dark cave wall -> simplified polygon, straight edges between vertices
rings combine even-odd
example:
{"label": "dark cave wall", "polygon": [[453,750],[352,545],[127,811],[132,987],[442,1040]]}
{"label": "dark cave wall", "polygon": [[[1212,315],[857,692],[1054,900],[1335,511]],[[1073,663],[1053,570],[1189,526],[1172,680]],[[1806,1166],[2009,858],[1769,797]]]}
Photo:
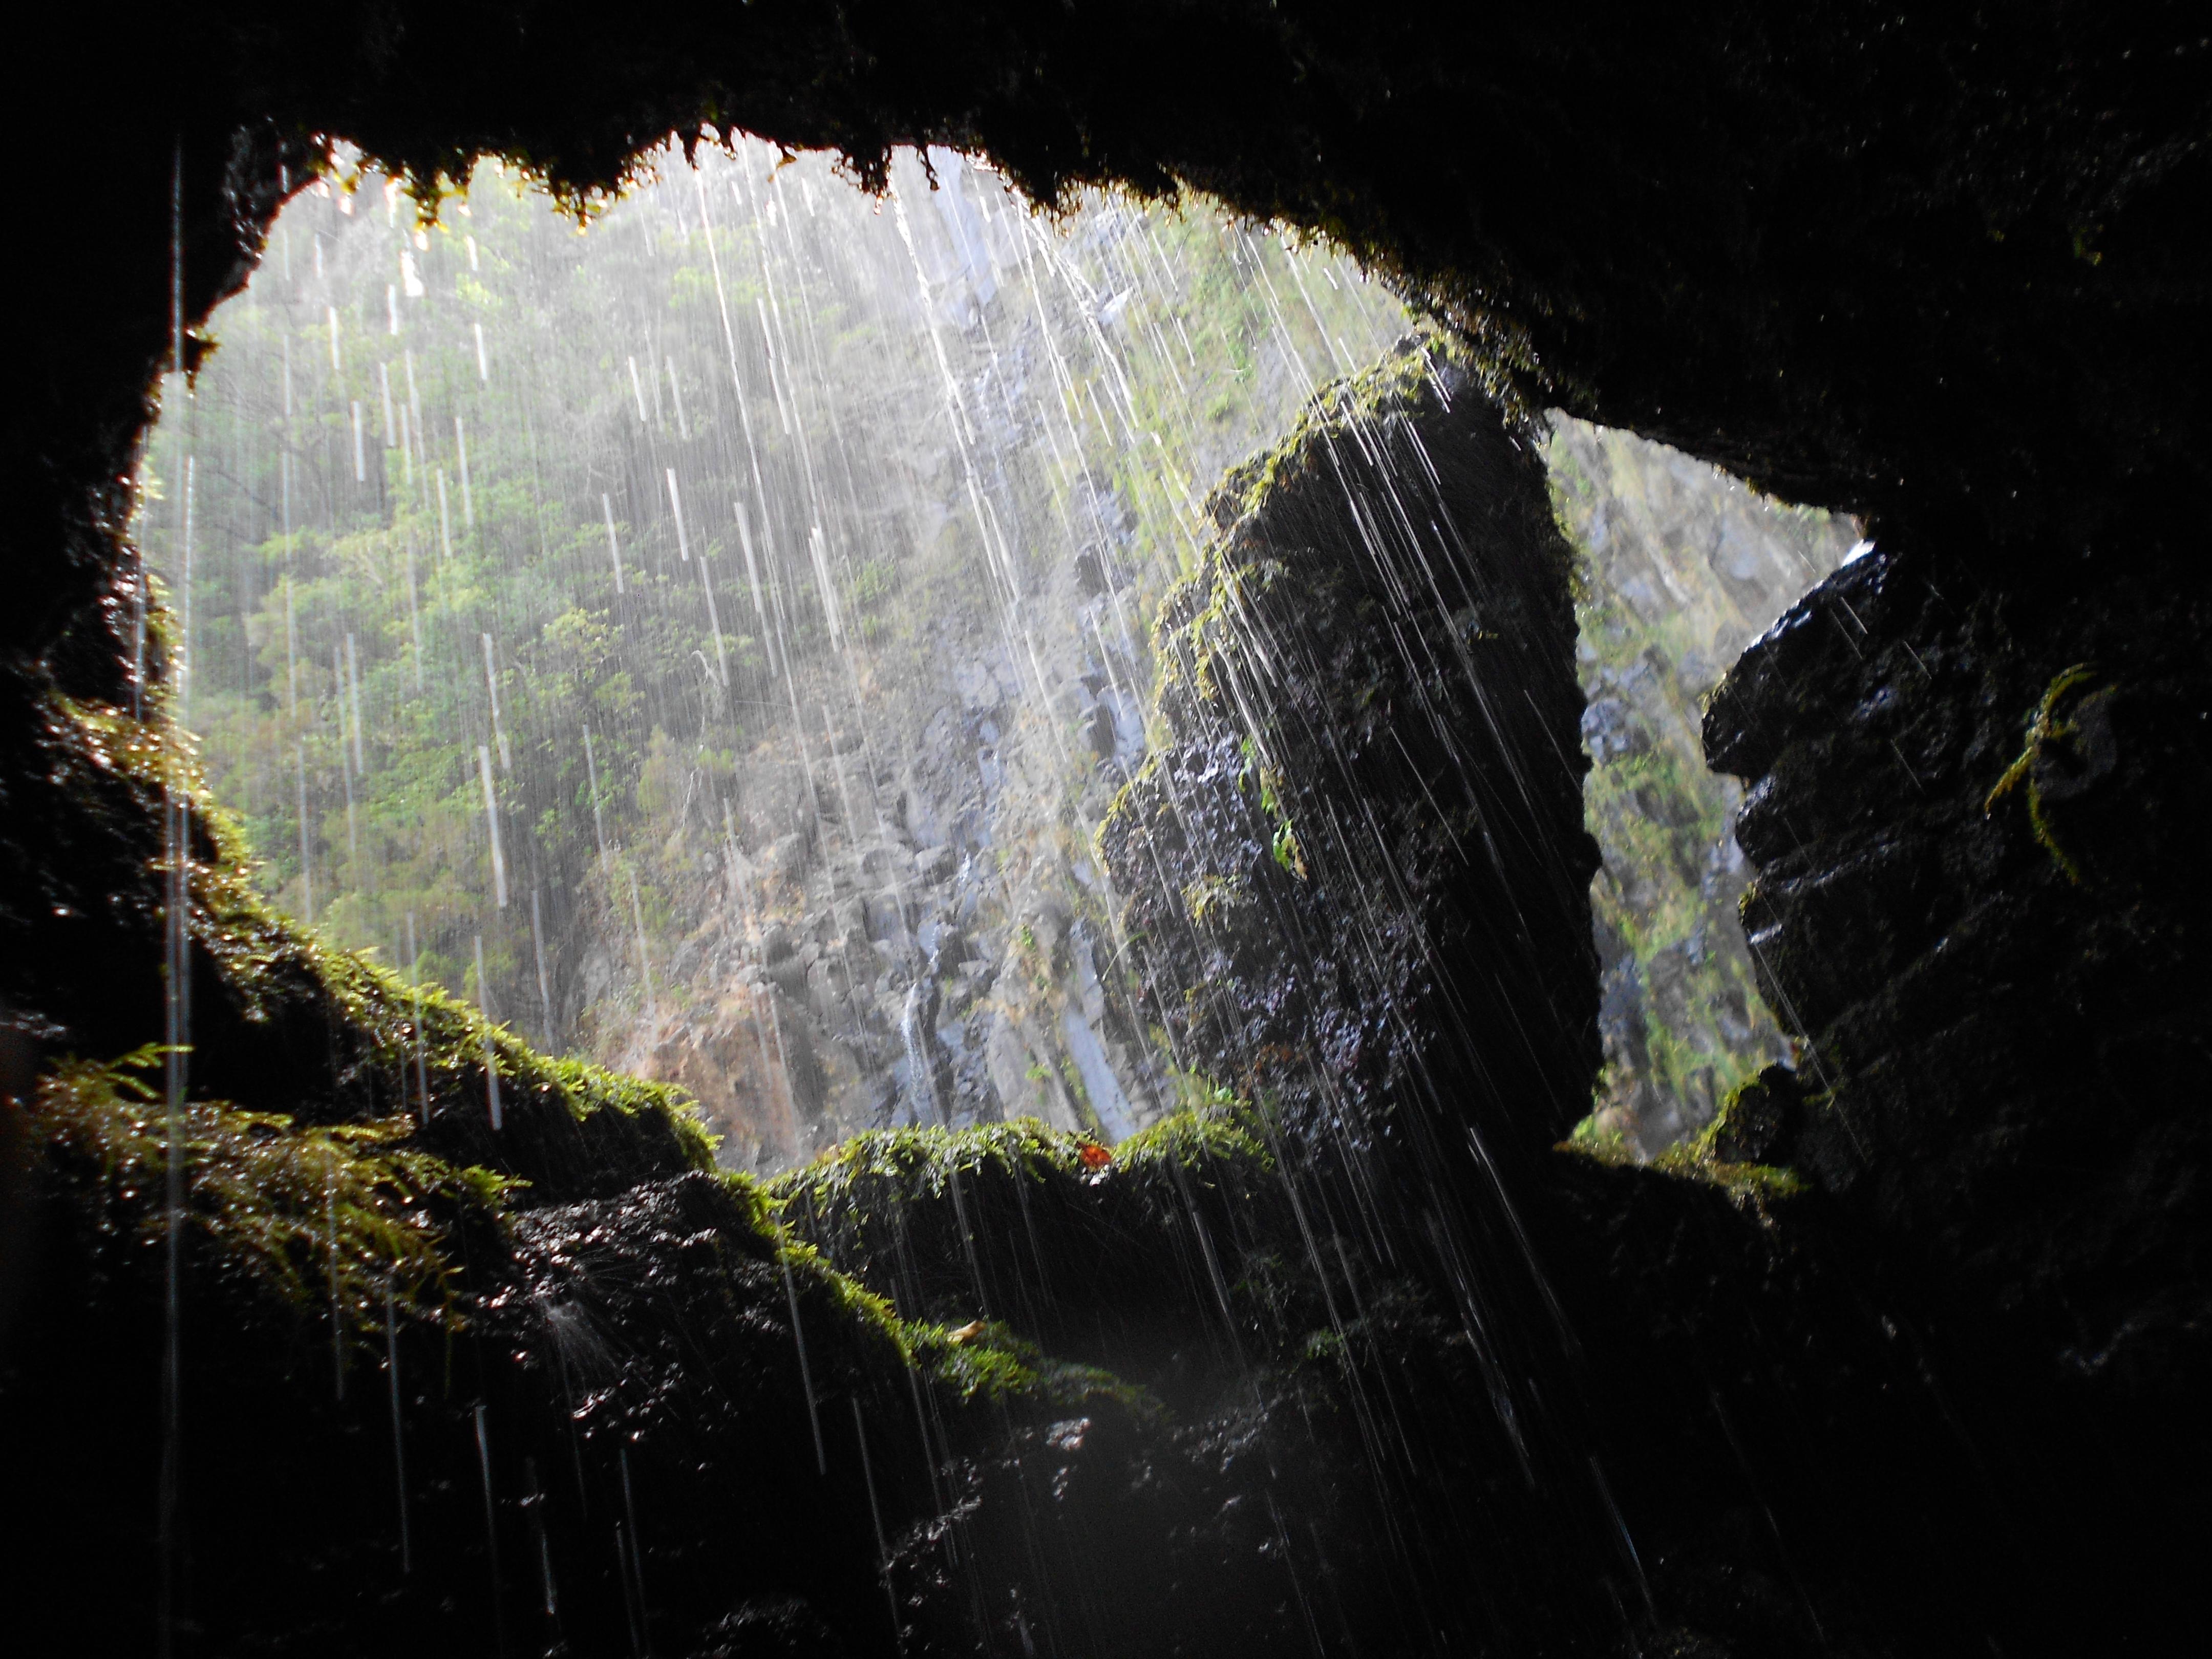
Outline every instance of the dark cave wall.
{"label": "dark cave wall", "polygon": [[[2021,1425],[1989,1454],[2013,1480],[2025,1441],[2039,1479],[2130,1492],[2149,1535],[2188,1535],[2212,1468],[2198,1424],[2212,1297],[2212,1124],[2204,1109],[2212,1059],[2212,895],[2201,848],[2212,794],[2212,681],[2200,642],[2212,624],[2212,593],[2196,564],[2116,574],[2090,569],[2026,593],[1998,588],[1929,557],[1876,550],[1825,581],[1749,652],[1716,694],[1705,720],[1709,757],[1750,783],[1738,836],[1757,873],[1742,912],[1771,1004],[1811,1048],[1797,1085],[1747,1131],[1762,1160],[1790,1164],[1821,1188],[1867,1267],[1908,1305],[1931,1370]],[[2140,1583],[2146,1563],[2084,1541],[2109,1583]]]}
{"label": "dark cave wall", "polygon": [[[1532,464],[1447,363],[1425,381],[1406,361],[1320,403],[1298,435],[1226,481],[1206,568],[1162,610],[1161,743],[1100,833],[1148,1000],[1190,1066],[1266,1102],[1315,1211],[1340,1227],[1375,1194],[1401,1309],[1458,1290],[1513,1346],[1540,1442],[1587,1449],[1642,1552],[1640,1640],[1725,1652],[2042,1650],[2140,1639],[2172,1620],[2210,1462],[2192,1404],[2205,1375],[2205,1124],[2206,884],[2196,856],[2212,737],[2203,579],[2185,569],[2010,592],[1959,568],[1877,551],[1845,567],[1759,641],[1715,696],[1706,720],[1712,760],[1753,781],[1741,836],[1760,874],[1744,909],[1771,999],[1811,1054],[1732,1103],[1711,1138],[1657,1170],[1601,1169],[1547,1149],[1588,1095],[1588,858],[1577,811],[1570,623]],[[1520,1238],[1482,1201],[1450,1223],[1474,1260],[1429,1254],[1417,1218],[1498,1182]],[[1489,1168],[1435,1155],[1464,1123],[1495,1153]],[[1580,1584],[1530,1596],[1597,1595],[1608,1576],[1583,1535]],[[1515,1530],[1514,1507],[1491,1492],[1470,1524]],[[1536,1265],[1539,1291],[1510,1270],[1518,1246]],[[1420,1352],[1418,1318],[1382,1339]],[[1554,1469],[1547,1492],[1571,1508],[1573,1479]],[[1439,781],[1458,775],[1488,793],[1461,801]],[[1393,506],[1427,534],[1393,540]],[[1443,605],[1403,577],[1433,570]]]}

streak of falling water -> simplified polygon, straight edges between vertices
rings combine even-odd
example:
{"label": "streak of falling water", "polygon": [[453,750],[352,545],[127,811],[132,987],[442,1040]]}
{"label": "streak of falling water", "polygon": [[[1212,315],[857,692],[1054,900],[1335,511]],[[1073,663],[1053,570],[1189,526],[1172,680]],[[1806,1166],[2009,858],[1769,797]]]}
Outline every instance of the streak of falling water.
{"label": "streak of falling water", "polygon": [[[491,723],[502,773],[513,770],[511,751],[500,711],[497,674],[493,639],[489,630],[480,634]],[[496,827],[495,823],[494,833],[496,842]]]}
{"label": "streak of falling water", "polygon": [[465,424],[462,416],[456,413],[453,418],[458,471],[462,498],[465,530],[473,532],[477,524]]}
{"label": "streak of falling water", "polygon": [[544,1040],[550,1049],[553,1045],[553,1015],[543,935],[539,889],[533,887],[532,892],[532,927],[538,986],[540,998]]}
{"label": "streak of falling water", "polygon": [[602,491],[600,498],[605,521],[608,548],[613,570],[615,592],[618,597],[625,592],[621,553],[615,526],[611,495]]}
{"label": "streak of falling water", "polygon": [[412,1575],[412,1547],[410,1503],[403,1430],[403,1390],[398,1341],[394,1285],[387,1279],[386,1289],[386,1362],[402,1575]]}
{"label": "streak of falling water", "polygon": [[507,886],[496,795],[488,745],[479,744],[477,747],[483,805],[489,839],[497,907],[503,910],[507,905]]}
{"label": "streak of falling water", "polygon": [[342,659],[334,659],[333,670],[335,681],[341,689],[337,702],[340,750],[339,769],[346,811],[348,855],[350,863],[357,866],[359,860],[356,805],[354,787],[356,773],[345,757],[346,731],[347,725]]}
{"label": "streak of falling water", "polygon": [[645,994],[647,1026],[649,1030],[658,1027],[659,1017],[655,1001],[649,953],[638,884],[635,868],[626,868],[635,923],[641,975]]}
{"label": "streak of falling water", "polygon": [[642,1536],[638,1522],[627,1446],[618,1449],[618,1466],[629,1541],[629,1559],[637,1609],[637,1625],[642,1652],[649,1659],[651,1650],[651,1624],[644,1577]]}
{"label": "streak of falling water", "polygon": [[924,1026],[928,988],[925,981],[918,979],[908,989],[901,1017],[901,1036],[911,1077],[915,1107],[912,1116],[916,1124],[934,1124],[945,1121],[938,1091],[934,1063],[928,1051],[929,1036]]}
{"label": "streak of falling water", "polygon": [[[159,1544],[158,1636],[164,1659],[173,1650],[179,1610],[183,1444],[182,1273],[186,1190],[185,1097],[191,1035],[190,804],[171,770],[166,776],[162,800],[164,899],[164,1146],[163,1345],[161,1383],[161,1455],[156,1522]],[[173,155],[171,250],[172,386],[186,397],[184,321],[184,153],[180,138]],[[190,635],[184,639],[179,673],[188,672]]]}
{"label": "streak of falling water", "polygon": [[552,1559],[551,1546],[544,1513],[545,1494],[539,1483],[535,1459],[526,1456],[524,1461],[526,1488],[523,1507],[531,1523],[540,1569],[541,1610],[547,1621],[555,1625],[555,1644],[558,1645],[559,1603]]}
{"label": "streak of falling water", "polygon": [[334,1162],[325,1181],[326,1249],[335,1400],[342,1403],[345,1397],[345,1311],[341,1295],[341,1245],[337,1218],[336,1170]]}
{"label": "streak of falling water", "polygon": [[430,1100],[427,1073],[427,1035],[423,1027],[421,965],[416,940],[415,912],[409,910],[405,916],[405,938],[412,1006],[413,1042],[417,1098],[422,1127],[428,1127],[430,1116]]}
{"label": "streak of falling water", "polygon": [[900,1641],[900,1621],[896,1598],[890,1578],[891,1559],[875,1480],[866,1424],[860,1401],[856,1395],[850,1401],[877,1547],[878,1573],[889,1607],[895,1644]]}
{"label": "streak of falling water", "polygon": [[355,635],[349,630],[345,636],[345,653],[347,691],[351,708],[352,742],[352,759],[355,775],[366,776],[366,764],[363,757],[363,726],[357,653]]}
{"label": "streak of falling water", "polygon": [[404,537],[404,577],[407,595],[413,682],[418,699],[425,690],[423,650],[414,539],[411,531]]}
{"label": "streak of falling water", "polygon": [[486,980],[481,934],[473,939],[483,1058],[486,1073],[489,1115],[491,1127],[496,1132],[503,1127],[502,1108],[497,1056],[492,1036],[492,1025],[486,1002]]}
{"label": "streak of falling water", "polygon": [[302,921],[313,923],[315,909],[307,800],[305,746],[302,741],[295,746],[299,839],[302,898]]}
{"label": "streak of falling water", "polygon": [[805,1400],[817,1454],[818,1474],[827,1478],[826,1455],[795,1284],[787,1254],[778,1251],[786,1288],[803,1393]]}
{"label": "streak of falling water", "polygon": [[504,1656],[507,1648],[505,1622],[505,1601],[487,1404],[477,1403],[473,1413],[475,1441],[479,1462],[495,1637],[495,1654]]}
{"label": "streak of falling water", "polygon": [[638,1606],[629,1535],[623,1522],[618,1519],[613,1523],[618,1580],[622,1589],[625,1616],[633,1659],[644,1659],[645,1639],[641,1629],[641,1609]]}
{"label": "streak of falling water", "polygon": [[584,741],[595,840],[599,864],[604,873],[610,866],[610,857],[606,838],[591,728],[586,724],[583,728]]}

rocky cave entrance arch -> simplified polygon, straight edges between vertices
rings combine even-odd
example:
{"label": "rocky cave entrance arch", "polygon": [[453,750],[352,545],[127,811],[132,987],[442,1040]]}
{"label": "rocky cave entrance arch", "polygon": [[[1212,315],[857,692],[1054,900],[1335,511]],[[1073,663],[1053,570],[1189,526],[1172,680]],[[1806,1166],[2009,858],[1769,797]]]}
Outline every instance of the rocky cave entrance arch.
{"label": "rocky cave entrance arch", "polygon": [[[303,134],[349,131],[386,158],[434,168],[484,150],[536,161],[558,179],[605,183],[647,137],[728,111],[794,143],[838,143],[866,162],[890,135],[997,155],[1018,180],[1048,195],[1062,179],[1175,176],[1265,216],[1324,228],[1397,272],[1486,347],[1480,361],[1507,393],[1671,439],[1789,497],[1869,514],[1877,548],[1796,611],[1729,679],[1707,719],[1708,752],[1754,780],[1744,845],[1761,872],[1750,908],[1794,1020],[1831,1064],[1834,1087],[1762,1101],[1715,1147],[1735,1162],[1788,1171],[1728,1194],[1646,1174],[1547,1164],[1522,1198],[1577,1224],[1543,1232],[1556,1289],[1598,1355],[1590,1375],[1638,1377],[1662,1396],[1595,1387],[1587,1431],[1604,1445],[1616,1513],[1653,1566],[1615,1583],[1653,1640],[1789,1641],[1790,1620],[1869,1632],[1877,1646],[2015,1645],[2170,1626],[2189,1494],[2199,1488],[2203,1127],[2179,1114],[2201,1075],[2202,881],[2184,853],[2201,816],[2203,52],[2177,25],[2056,9],[2002,32],[1979,20],[1821,8],[1786,31],[1724,9],[1640,12],[1601,37],[1553,20],[1498,39],[1483,19],[1422,40],[1418,55],[1389,9],[1213,10],[1112,33],[1079,14],[978,21],[967,9],[845,13],[836,23],[754,9],[594,54],[590,26],[416,30],[405,12],[315,37],[234,28],[206,9],[146,37],[80,41],[40,86],[54,111],[129,110],[96,139],[112,237],[88,198],[60,201],[11,445],[24,601],[10,610],[7,990],[32,1063],[64,1046],[99,1061],[160,1035],[159,749],[58,711],[125,704],[124,478],[152,372],[250,255]],[[842,1334],[816,1349],[833,1403],[850,1403],[858,1431],[830,1443],[814,1383],[728,1376],[771,1444],[799,1449],[766,1487],[793,1495],[757,1541],[738,1606],[685,1607],[695,1644],[869,1637],[876,1505],[861,1382],[900,1343],[1025,1391],[1096,1383],[995,1340],[842,1322],[836,1287],[686,1171],[688,1154],[648,1102],[546,1118],[536,1192],[508,1237],[550,1323],[518,1351],[592,1364],[589,1298],[562,1279],[562,1239],[646,1271],[685,1239],[723,1238],[745,1316]],[[313,1124],[346,1121],[361,1064],[398,1011],[374,986],[331,977],[228,890],[205,908],[208,982],[246,984],[204,1061],[228,1098],[308,1114],[308,1132],[271,1152],[228,1118],[237,1192],[305,1200],[381,1177]],[[143,1316],[87,1327],[99,1243],[61,1218],[31,1287],[48,1368],[9,1373],[49,1431],[15,1467],[56,1475],[52,1424],[96,1421],[107,1480],[44,1481],[56,1495],[144,1494],[159,1419]],[[617,1645],[647,1575],[707,1535],[645,1453],[592,1462],[607,1515],[643,1479],[649,1506],[581,1553],[557,1528],[575,1616]],[[527,1366],[481,1375],[483,1398],[415,1419],[418,1453],[466,1491],[478,1462],[501,1516],[526,1536],[557,1434],[535,1445]],[[1131,1445],[1103,1407],[1033,1425],[1040,1493],[1112,1465]],[[250,1305],[228,1396],[195,1400],[219,1443],[251,1449],[279,1369],[264,1372]],[[957,1215],[927,1254],[954,1262],[982,1188],[936,1185],[928,1164],[851,1173],[911,1199],[910,1217]],[[1607,1595],[1601,1582],[1525,1578],[1503,1613],[1539,1623]],[[1968,1414],[1978,1448],[2033,1446],[2037,1464],[1960,1462],[1960,1415],[1911,1405],[1932,1374]],[[306,1494],[243,1458],[239,1512],[306,1513]],[[865,1280],[872,1248],[823,1193],[814,1237]],[[517,1115],[598,1085],[514,1060]],[[128,1120],[117,1080],[71,1074],[80,1126]],[[311,1594],[223,1603],[301,1632],[332,1616]],[[1905,1492],[1958,1553],[1931,1562],[1889,1525]],[[341,1529],[317,1547],[348,1583],[390,1550]],[[293,1448],[348,1445],[336,1406],[282,1419]],[[434,1170],[457,1216],[495,1217],[501,1200]],[[427,1522],[472,1571],[490,1564],[449,1509]],[[1086,1241],[1062,1260],[1072,1282],[1119,1284]],[[1146,1218],[1132,1170],[1083,1188]],[[17,1558],[68,1582],[57,1526]],[[441,1061],[463,1065],[472,1028],[441,1009]],[[626,1376],[700,1379],[672,1364],[656,1371],[650,1321]],[[1267,1214],[1264,1191],[1214,1214],[1225,1233]],[[1017,1645],[1039,1599],[994,1614]],[[1170,1629],[1207,1631],[1202,1607],[1169,1607]]]}

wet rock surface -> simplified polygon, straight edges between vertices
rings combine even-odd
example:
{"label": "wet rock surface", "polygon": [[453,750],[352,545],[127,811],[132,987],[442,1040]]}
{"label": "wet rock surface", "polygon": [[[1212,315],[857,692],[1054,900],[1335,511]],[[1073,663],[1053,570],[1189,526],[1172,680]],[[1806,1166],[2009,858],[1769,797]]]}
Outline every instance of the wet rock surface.
{"label": "wet rock surface", "polygon": [[1167,599],[1158,623],[1166,742],[1125,793],[1100,833],[1154,1018],[1184,1065],[1272,1101],[1303,1136],[1356,1145],[1388,1132],[1389,1102],[1425,1098],[1498,1144],[1549,1142],[1582,1114],[1595,1055],[1588,885],[1596,857],[1583,822],[1568,550],[1553,520],[1540,466],[1457,364],[1413,348],[1318,406],[1285,447],[1233,474],[1212,501],[1221,533],[1203,573]]}
{"label": "wet rock surface", "polygon": [[[1991,1637],[2009,1650],[2160,1628],[2177,1611],[2191,1448],[2194,1147],[2154,1108],[2077,1094],[1992,1137],[1984,1127],[2027,1079],[1960,1066],[1910,1024],[1895,1050],[1944,1091],[1875,1102],[1875,1142],[1851,1141],[1853,1096],[1817,1076],[1771,1073],[1730,1106],[1697,1157],[1639,1170],[1550,1152],[1595,1062],[1583,840],[1564,880],[1501,890],[1486,860],[1452,862],[1423,744],[1444,741],[1414,690],[1469,684],[1576,729],[1563,561],[1533,467],[1444,364],[1411,356],[1364,389],[1366,417],[1331,404],[1244,488],[1206,577],[1168,607],[1189,643],[1162,688],[1170,746],[1108,825],[1109,855],[1195,825],[1128,903],[1158,927],[1147,988],[1201,987],[1170,1015],[1185,1054],[1252,1089],[1111,1149],[1031,1124],[868,1135],[770,1189],[715,1173],[665,1097],[495,1042],[507,1127],[490,1129],[483,1030],[450,1003],[429,1010],[428,1148],[532,1183],[432,1221],[462,1271],[457,1330],[421,1308],[270,1301],[222,1251],[188,1254],[197,1347],[186,1412],[191,1559],[273,1508],[318,1520],[196,1567],[191,1642],[276,1651],[537,1645],[700,1652],[1270,1652],[1292,1644],[1500,1652],[1948,1653]],[[1844,912],[1893,947],[1852,980],[1787,879],[1899,868],[1862,848],[1981,846],[1988,902],[2048,929],[2121,927],[2147,967],[2181,963],[2199,911],[2175,817],[2100,815],[2103,786],[2193,763],[2194,659],[2137,653],[2131,678],[2072,673],[2142,622],[2106,599],[2027,618],[1875,554],[1849,566],[1757,647],[1715,704],[1715,758],[1762,775],[1753,807],[1801,813],[1786,839],[1746,825],[1778,997],[1826,1013],[1817,1054],[1915,954],[1928,886],[1870,885]],[[158,1515],[160,1273],[144,1187],[62,1152],[42,1165],[48,1272],[5,1382],[41,1533],[16,1553],[61,1583],[76,1538]],[[1484,515],[1443,570],[1529,626],[1474,681],[1408,674],[1395,646],[1456,612],[1389,590],[1346,504],[1408,501],[1440,477]],[[367,1045],[367,1063],[301,1103],[312,1119],[363,1126],[408,1109],[409,993],[293,945],[269,922],[266,948],[297,951],[294,997]],[[1474,766],[1499,793],[1461,810],[1511,849],[1514,808],[1575,821],[1576,756],[1537,729]],[[1514,921],[1547,895],[1567,910],[1537,935],[1583,1000],[1541,1049],[1499,1050],[1512,1018],[1449,1025],[1510,990],[1525,1025],[1555,1015],[1540,963],[1496,976]],[[2093,1062],[2180,1089],[2190,1029],[2151,982]],[[1399,838],[1327,865],[1346,767],[1380,753],[1357,799]],[[77,1638],[152,1626],[152,1585],[97,1607],[40,1605],[34,1617]],[[1391,953],[1318,977],[1346,891]],[[1915,659],[1989,684],[1982,699],[1882,695]],[[1956,784],[1948,799],[1873,787],[1891,744]],[[46,1425],[117,1423],[89,1466]],[[295,1221],[307,1286],[323,1266],[313,1202]],[[1299,711],[1298,742],[1238,720],[1262,707]],[[1444,1066],[1462,1054],[1519,1080],[1510,1093]],[[789,927],[763,933],[764,969],[799,959]],[[86,787],[144,787],[137,772],[88,766]],[[1264,659],[1282,695],[1262,706],[1249,690]]]}
{"label": "wet rock surface", "polygon": [[2105,1480],[2154,1508],[2202,1477],[2203,1445],[2182,1403],[2205,1374],[2205,1122],[2172,1104],[2203,1092],[2208,890],[2195,844],[2211,795],[2212,690],[2193,640],[2210,619],[2201,578],[2185,566],[2160,579],[2086,580],[2071,592],[2021,595],[1906,552],[1881,550],[1844,568],[1748,652],[1712,703],[1706,738],[1714,763],[1750,781],[1738,834],[1757,872],[1743,915],[1770,1001],[1811,1047],[1800,1081],[1808,1097],[1787,1159],[1901,1255],[1899,1271],[1926,1279],[1923,1340],[1966,1367],[2009,1373],[2003,1391],[2104,1443],[2049,1455],[2114,1463]]}

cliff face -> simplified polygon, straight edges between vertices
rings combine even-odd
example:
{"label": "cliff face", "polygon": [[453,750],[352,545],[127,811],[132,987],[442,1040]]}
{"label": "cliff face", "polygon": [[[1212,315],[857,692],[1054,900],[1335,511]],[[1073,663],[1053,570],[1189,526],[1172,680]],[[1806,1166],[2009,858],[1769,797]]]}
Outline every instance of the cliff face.
{"label": "cliff face", "polygon": [[[1287,420],[1310,391],[1313,366],[1389,337],[1403,310],[1340,264],[1192,211],[1177,215],[1095,198],[1049,229],[988,175],[945,154],[902,164],[896,225],[817,163],[777,172],[789,227],[805,224],[803,302],[820,308],[821,361],[780,371],[828,473],[857,497],[838,535],[858,573],[836,581],[842,628],[736,643],[754,667],[691,743],[656,727],[633,802],[617,798],[644,903],[607,871],[584,872],[574,927],[551,952],[568,1030],[585,1053],[686,1088],[721,1138],[724,1164],[762,1174],[790,1167],[865,1129],[1035,1119],[1117,1141],[1172,1106],[1175,1091],[1133,995],[1115,894],[1091,836],[1144,753],[1155,667],[1148,618],[1190,557],[1193,493]],[[770,445],[781,410],[763,401],[752,417]],[[630,672],[677,653],[631,646]]]}
{"label": "cliff face", "polygon": [[[604,1047],[626,1064],[686,1087],[725,1140],[721,1156],[736,1168],[778,1170],[866,1128],[990,1122],[1018,1115],[1117,1140],[1158,1115],[1164,1082],[1115,974],[1110,905],[1079,827],[1098,817],[1144,744],[1139,696],[1151,665],[1128,614],[1137,597],[1123,534],[1072,551],[1025,550],[1018,571],[1023,635],[1009,640],[994,591],[975,583],[971,560],[928,550],[902,561],[881,634],[853,659],[862,680],[853,714],[823,738],[765,740],[728,769],[731,823],[686,824],[697,890],[666,884],[701,919],[672,952],[656,1015],[600,1004],[587,977],[585,1006]],[[626,968],[623,917],[609,914],[592,949],[605,982]]]}

